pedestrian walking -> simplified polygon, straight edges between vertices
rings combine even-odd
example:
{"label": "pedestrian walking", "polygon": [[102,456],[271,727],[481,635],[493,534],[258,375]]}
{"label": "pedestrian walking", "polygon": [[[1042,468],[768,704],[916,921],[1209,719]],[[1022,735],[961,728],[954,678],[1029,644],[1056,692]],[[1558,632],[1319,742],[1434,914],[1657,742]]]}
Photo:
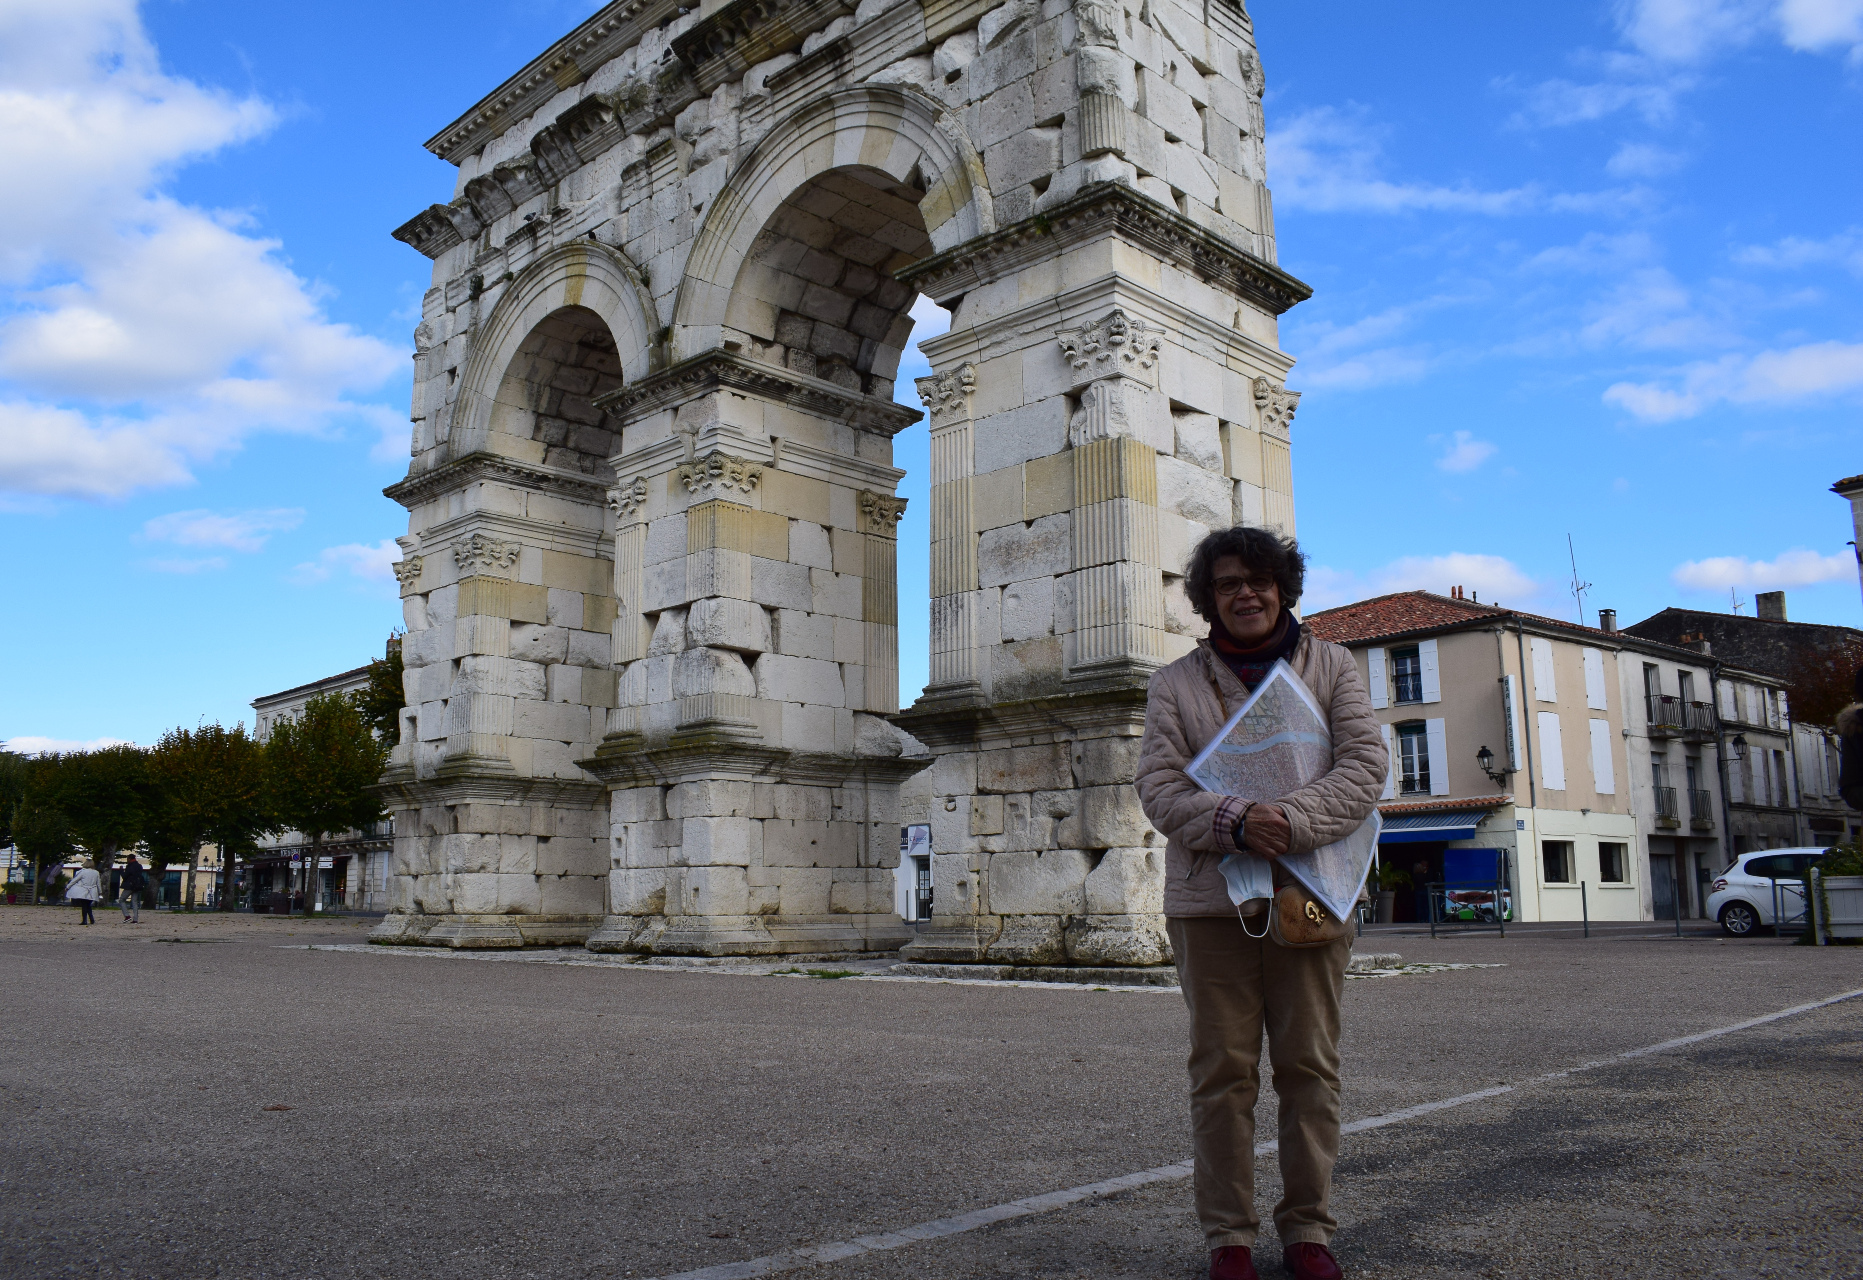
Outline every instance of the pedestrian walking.
{"label": "pedestrian walking", "polygon": [[67,890],[67,901],[81,908],[81,925],[95,924],[93,910],[95,902],[101,898],[101,883],[99,874],[93,866],[86,865],[79,870],[73,878]]}
{"label": "pedestrian walking", "polygon": [[[1234,906],[1219,867],[1225,855],[1245,851],[1269,858],[1314,849],[1349,835],[1371,814],[1386,779],[1387,757],[1366,688],[1348,651],[1312,636],[1289,611],[1303,590],[1305,559],[1294,541],[1267,530],[1241,526],[1209,534],[1192,553],[1185,585],[1191,604],[1212,628],[1198,648],[1152,676],[1136,786],[1145,814],[1167,838],[1164,912],[1191,1024],[1189,1065],[1197,1212],[1211,1255],[1210,1280],[1255,1280],[1252,1250],[1260,1223],[1254,1203],[1254,1117],[1264,1028],[1280,1107],[1278,1156],[1286,1193],[1273,1212],[1287,1271],[1297,1280],[1336,1280],[1343,1274],[1328,1246],[1338,1224],[1330,1209],[1330,1186],[1340,1138],[1340,1008],[1352,940],[1349,930],[1324,945],[1297,948],[1276,943],[1267,925],[1265,900]],[[1187,774],[1186,767],[1279,660],[1285,660],[1311,692],[1329,723],[1335,763],[1324,777],[1272,802],[1250,802],[1201,790]],[[1276,864],[1275,887],[1293,882]]]}
{"label": "pedestrian walking", "polygon": [[146,873],[135,855],[131,853],[121,874],[119,902],[126,922],[139,923],[139,914],[142,897],[147,883]]}

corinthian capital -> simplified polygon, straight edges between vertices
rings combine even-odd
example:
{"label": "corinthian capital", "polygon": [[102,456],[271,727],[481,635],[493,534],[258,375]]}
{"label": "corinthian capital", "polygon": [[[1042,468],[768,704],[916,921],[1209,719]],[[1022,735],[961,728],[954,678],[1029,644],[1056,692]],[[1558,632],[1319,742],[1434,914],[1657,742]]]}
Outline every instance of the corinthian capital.
{"label": "corinthian capital", "polygon": [[515,565],[521,552],[521,544],[516,541],[500,541],[475,532],[468,540],[455,544],[453,551],[456,564],[462,572],[470,573],[474,569],[508,569]]}
{"label": "corinthian capital", "polygon": [[862,531],[891,537],[896,535],[896,527],[903,516],[908,499],[861,490],[858,494]]}
{"label": "corinthian capital", "polygon": [[952,422],[968,419],[970,396],[975,386],[976,371],[974,365],[966,362],[955,369],[928,377],[916,379],[918,393],[930,416],[930,423],[934,429]]}
{"label": "corinthian capital", "polygon": [[1155,387],[1162,331],[1139,318],[1130,316],[1121,309],[1115,309],[1099,320],[1074,330],[1062,331],[1057,335],[1063,354],[1073,372],[1073,385],[1077,388],[1108,377],[1122,376],[1133,379],[1148,387]]}
{"label": "corinthian capital", "polygon": [[1273,382],[1265,377],[1257,377],[1253,382],[1253,398],[1259,412],[1261,425],[1264,430],[1274,430],[1284,434],[1289,431],[1302,394],[1288,391],[1283,384]]}
{"label": "corinthian capital", "polygon": [[608,505],[620,520],[626,520],[643,506],[647,498],[648,490],[645,476],[637,476],[630,482],[625,482],[608,492]]}
{"label": "corinthian capital", "polygon": [[751,492],[762,477],[763,467],[743,458],[725,454],[715,450],[704,458],[681,464],[677,470],[678,477],[691,495],[707,494],[719,496]]}

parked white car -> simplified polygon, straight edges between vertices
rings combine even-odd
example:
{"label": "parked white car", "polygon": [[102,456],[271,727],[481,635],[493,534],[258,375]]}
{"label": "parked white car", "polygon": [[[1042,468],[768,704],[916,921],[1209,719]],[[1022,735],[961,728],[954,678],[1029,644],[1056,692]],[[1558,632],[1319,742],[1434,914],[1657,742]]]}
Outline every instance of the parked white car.
{"label": "parked white car", "polygon": [[1726,934],[1737,937],[1750,937],[1763,927],[1774,927],[1774,883],[1777,879],[1778,909],[1788,921],[1805,912],[1805,881],[1809,866],[1826,852],[1823,848],[1791,848],[1742,853],[1713,883],[1707,906],[1709,916],[1718,920]]}

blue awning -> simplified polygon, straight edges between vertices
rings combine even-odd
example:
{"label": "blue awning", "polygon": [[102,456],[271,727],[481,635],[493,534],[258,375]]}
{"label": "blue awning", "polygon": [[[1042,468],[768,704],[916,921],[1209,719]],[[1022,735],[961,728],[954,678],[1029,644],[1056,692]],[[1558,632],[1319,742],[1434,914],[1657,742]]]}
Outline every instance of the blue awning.
{"label": "blue awning", "polygon": [[1457,841],[1473,838],[1486,811],[1458,812],[1398,816],[1385,819],[1379,839],[1380,844]]}

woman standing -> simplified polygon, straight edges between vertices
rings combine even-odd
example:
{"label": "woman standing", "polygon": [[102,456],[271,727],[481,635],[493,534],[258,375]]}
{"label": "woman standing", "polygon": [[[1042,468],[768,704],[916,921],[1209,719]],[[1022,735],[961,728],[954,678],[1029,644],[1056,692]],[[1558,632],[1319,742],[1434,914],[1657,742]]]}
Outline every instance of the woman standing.
{"label": "woman standing", "polygon": [[78,871],[71,882],[67,892],[67,900],[81,908],[81,924],[86,925],[94,924],[93,906],[101,896],[101,884],[98,871],[92,866],[86,865]]}
{"label": "woman standing", "polygon": [[[1190,1075],[1197,1211],[1212,1253],[1211,1280],[1255,1280],[1251,1250],[1260,1224],[1253,1202],[1255,1114],[1264,1028],[1279,1102],[1279,1156],[1286,1194],[1273,1213],[1288,1272],[1299,1280],[1332,1280],[1343,1275],[1328,1246],[1337,1224],[1329,1209],[1331,1176],[1339,1145],[1340,1005],[1352,938],[1312,948],[1282,948],[1267,937],[1266,901],[1247,903],[1248,928],[1230,900],[1218,864],[1229,854],[1245,850],[1271,859],[1314,849],[1350,834],[1371,814],[1386,779],[1387,757],[1366,688],[1348,651],[1310,636],[1289,611],[1303,591],[1305,561],[1295,542],[1265,529],[1238,527],[1209,534],[1192,553],[1185,584],[1192,606],[1212,625],[1208,640],[1152,677],[1136,786],[1149,821],[1167,837],[1165,915],[1191,1023]],[[1267,803],[1205,793],[1184,771],[1189,762],[1216,734],[1278,660],[1285,660],[1313,694],[1330,726],[1334,757],[1332,771],[1314,783]],[[1276,887],[1290,881],[1276,865]]]}

